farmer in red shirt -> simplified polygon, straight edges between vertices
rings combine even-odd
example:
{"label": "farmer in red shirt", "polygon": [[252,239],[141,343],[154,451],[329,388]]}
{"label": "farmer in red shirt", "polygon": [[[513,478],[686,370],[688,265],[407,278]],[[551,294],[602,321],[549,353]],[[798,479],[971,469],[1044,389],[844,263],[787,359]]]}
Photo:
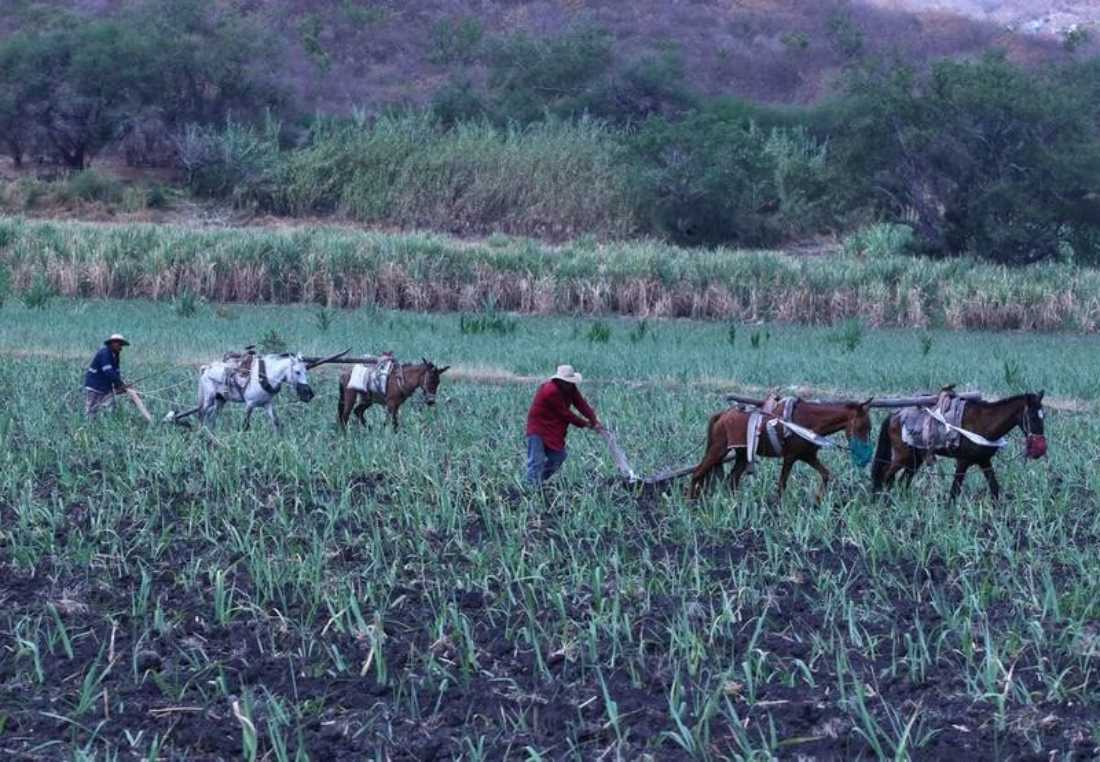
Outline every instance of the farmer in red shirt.
{"label": "farmer in red shirt", "polygon": [[[567,456],[565,445],[567,429],[570,424],[580,428],[592,428],[598,430],[602,427],[595,412],[576,388],[582,377],[571,365],[560,365],[553,376],[539,387],[529,410],[526,429],[528,457],[526,478],[530,484],[540,485],[560,468]],[[575,414],[570,408],[575,407],[584,417]]]}

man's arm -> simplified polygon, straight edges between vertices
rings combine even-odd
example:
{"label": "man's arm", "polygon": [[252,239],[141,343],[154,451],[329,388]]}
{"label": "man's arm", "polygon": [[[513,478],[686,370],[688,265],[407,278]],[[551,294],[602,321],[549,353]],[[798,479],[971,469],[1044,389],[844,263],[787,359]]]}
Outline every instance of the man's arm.
{"label": "man's arm", "polygon": [[572,390],[572,404],[588,419],[581,425],[584,427],[599,428],[601,425],[597,415],[594,410],[580,392],[578,388],[574,386]]}

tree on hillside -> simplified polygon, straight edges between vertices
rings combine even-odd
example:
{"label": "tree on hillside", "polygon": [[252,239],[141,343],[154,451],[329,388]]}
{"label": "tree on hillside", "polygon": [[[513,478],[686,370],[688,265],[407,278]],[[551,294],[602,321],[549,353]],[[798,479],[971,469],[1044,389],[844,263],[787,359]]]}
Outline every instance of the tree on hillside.
{"label": "tree on hillside", "polygon": [[[677,52],[669,47],[658,54],[645,55],[624,65],[618,65],[611,35],[600,27],[577,26],[553,37],[537,38],[521,33],[498,39],[487,46],[489,110],[500,122],[511,121],[525,124],[543,120],[548,114],[562,119],[589,115],[620,123],[642,119],[650,115],[688,110],[695,100],[684,80],[683,64]],[[437,103],[446,101],[447,111],[472,110],[468,99],[469,89],[451,85],[437,97]]]}
{"label": "tree on hillside", "polygon": [[105,147],[122,135],[129,115],[140,104],[141,84],[148,71],[147,50],[137,32],[111,21],[74,22],[59,27],[36,40],[36,59],[47,74],[38,113],[38,122],[48,143],[61,161],[67,166],[80,169]]}
{"label": "tree on hillside", "polygon": [[834,141],[851,179],[865,183],[865,192],[887,210],[913,224],[928,251],[950,253],[971,251],[1007,263],[1028,263],[1056,256],[1069,224],[1097,225],[1075,218],[1076,200],[1093,188],[1100,170],[1100,139],[1094,105],[1052,73],[1028,71],[995,54],[976,62],[940,62],[925,76],[901,66],[886,70],[863,71],[852,80],[847,114]]}
{"label": "tree on hillside", "polygon": [[35,109],[39,102],[37,94],[43,86],[41,79],[42,73],[35,70],[30,41],[25,35],[17,35],[0,46],[0,144],[12,159],[16,167],[21,166],[25,155],[31,150],[34,137]]}
{"label": "tree on hillside", "polygon": [[756,117],[765,115],[738,101],[717,103],[678,122],[656,117],[647,121],[629,141],[627,154],[632,161],[634,190],[640,216],[670,239],[688,245],[713,245],[733,242],[751,246],[772,244],[786,236],[810,232],[823,222],[827,151],[802,128],[761,126]]}
{"label": "tree on hillside", "polygon": [[162,153],[185,124],[218,122],[233,112],[239,118],[252,118],[279,99],[272,79],[258,72],[265,39],[232,13],[224,12],[201,0],[148,0],[111,16],[88,18],[57,10],[37,11],[36,22],[0,41],[0,137],[7,152],[18,162],[33,142],[69,167],[82,168],[108,145],[141,130],[146,139],[153,133]]}

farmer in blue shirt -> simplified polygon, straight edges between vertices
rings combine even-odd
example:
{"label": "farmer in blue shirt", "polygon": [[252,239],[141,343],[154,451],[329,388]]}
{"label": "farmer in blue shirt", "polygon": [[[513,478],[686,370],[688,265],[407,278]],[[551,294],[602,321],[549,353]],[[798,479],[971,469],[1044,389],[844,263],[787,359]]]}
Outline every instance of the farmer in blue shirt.
{"label": "farmer in blue shirt", "polygon": [[120,369],[120,355],[123,347],[128,346],[129,342],[120,334],[112,334],[94,356],[85,374],[84,380],[85,394],[85,412],[88,417],[93,417],[101,410],[113,408],[116,393],[126,393],[127,387],[122,380]]}

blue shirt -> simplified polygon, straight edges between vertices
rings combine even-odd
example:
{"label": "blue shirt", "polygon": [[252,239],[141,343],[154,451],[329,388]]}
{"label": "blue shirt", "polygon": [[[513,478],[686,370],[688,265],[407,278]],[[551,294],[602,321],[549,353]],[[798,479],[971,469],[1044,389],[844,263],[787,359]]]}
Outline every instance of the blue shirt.
{"label": "blue shirt", "polygon": [[102,393],[109,393],[117,387],[121,387],[123,383],[121,377],[119,365],[120,361],[119,355],[114,354],[109,347],[103,345],[94,356],[84,378],[84,387]]}

